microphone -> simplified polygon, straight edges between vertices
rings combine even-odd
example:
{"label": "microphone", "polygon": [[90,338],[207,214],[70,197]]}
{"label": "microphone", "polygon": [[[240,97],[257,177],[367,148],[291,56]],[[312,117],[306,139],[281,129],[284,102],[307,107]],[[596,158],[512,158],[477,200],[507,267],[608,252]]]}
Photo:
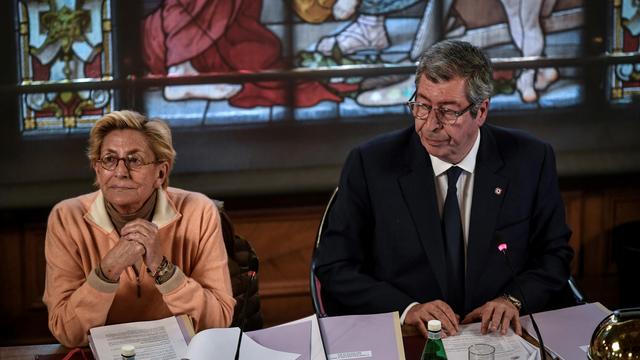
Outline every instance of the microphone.
{"label": "microphone", "polygon": [[249,300],[249,292],[251,288],[251,285],[254,281],[257,275],[259,264],[257,257],[250,257],[247,267],[248,268],[247,275],[249,279],[249,283],[245,291],[244,296],[244,300],[241,311],[241,315],[239,327],[240,328],[240,332],[238,340],[236,352],[234,358],[235,360],[239,360],[240,351],[243,333],[246,325],[247,311],[247,304]]}
{"label": "microphone", "polygon": [[500,252],[504,255],[506,262],[511,272],[512,278],[520,294],[522,301],[522,306],[523,310],[527,313],[532,323],[535,332],[539,342],[541,350],[541,359],[546,360],[546,352],[542,337],[537,324],[533,316],[529,310],[524,293],[521,287],[514,269],[511,263],[510,258],[507,252],[507,242],[503,241],[503,237],[501,233],[496,233],[495,238],[498,245],[497,247]]}

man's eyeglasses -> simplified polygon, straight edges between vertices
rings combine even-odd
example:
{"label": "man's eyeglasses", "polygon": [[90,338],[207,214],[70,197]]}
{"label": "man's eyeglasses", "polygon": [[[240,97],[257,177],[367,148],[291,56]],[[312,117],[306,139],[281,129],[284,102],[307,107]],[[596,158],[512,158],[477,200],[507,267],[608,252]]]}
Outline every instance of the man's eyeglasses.
{"label": "man's eyeglasses", "polygon": [[[475,104],[473,102],[463,110],[457,111],[442,107],[435,108],[429,105],[415,101],[409,101],[405,103],[409,108],[415,118],[419,120],[426,121],[433,110],[436,118],[439,123],[449,125],[453,125],[457,120],[461,116],[472,109]],[[415,93],[411,98],[411,99],[415,98]]]}
{"label": "man's eyeglasses", "polygon": [[97,160],[101,165],[103,169],[111,171],[115,169],[121,160],[124,162],[125,167],[129,170],[137,170],[147,165],[152,164],[160,163],[162,161],[157,161],[145,162],[143,158],[138,155],[134,154],[127,155],[127,156],[122,158],[111,154],[108,154]]}

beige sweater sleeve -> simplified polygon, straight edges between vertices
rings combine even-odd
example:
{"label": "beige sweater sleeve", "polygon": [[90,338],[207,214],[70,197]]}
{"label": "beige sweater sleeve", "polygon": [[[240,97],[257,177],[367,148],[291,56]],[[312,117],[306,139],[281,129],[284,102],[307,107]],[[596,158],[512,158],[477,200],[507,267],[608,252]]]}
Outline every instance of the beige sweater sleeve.
{"label": "beige sweater sleeve", "polygon": [[166,304],[173,314],[187,314],[192,318],[196,331],[217,327],[227,327],[231,324],[235,302],[233,297],[225,247],[222,236],[219,212],[211,200],[202,196],[203,199],[197,199],[206,203],[204,210],[199,213],[184,212],[182,220],[190,223],[189,228],[192,236],[197,236],[199,239],[196,259],[189,276],[185,275],[180,268],[176,269],[176,274],[166,282],[158,287]]}
{"label": "beige sweater sleeve", "polygon": [[[104,325],[116,292],[118,284],[109,284],[99,279],[90,264],[83,263],[79,255],[80,250],[74,240],[79,234],[68,233],[65,229],[71,228],[71,218],[64,219],[63,210],[58,206],[50,213],[45,242],[46,272],[45,288],[43,300],[48,309],[48,318],[49,328],[58,341],[65,346],[72,347],[87,345],[88,341],[87,335],[90,328],[97,326]],[[83,221],[82,217],[76,221]]]}

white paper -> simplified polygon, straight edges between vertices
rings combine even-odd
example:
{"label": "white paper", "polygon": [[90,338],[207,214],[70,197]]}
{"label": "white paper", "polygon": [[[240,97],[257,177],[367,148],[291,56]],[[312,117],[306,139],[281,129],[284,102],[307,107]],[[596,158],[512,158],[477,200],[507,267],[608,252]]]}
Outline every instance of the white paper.
{"label": "white paper", "polygon": [[[238,339],[240,332],[240,328],[215,328],[201,331],[192,338],[186,353],[185,358],[191,360],[208,360],[212,359],[227,360],[233,360],[237,347]],[[242,337],[239,359],[244,360],[295,360],[299,358],[300,354],[277,351],[261,346],[248,336]]]}
{"label": "white paper", "polygon": [[90,330],[96,352],[101,360],[121,360],[120,350],[122,345],[135,345],[137,360],[157,359],[164,360],[180,360],[186,352],[187,345],[181,330],[175,317],[170,317],[160,320],[128,323],[98,327]]}
{"label": "white paper", "polygon": [[295,324],[303,322],[311,322],[311,360],[326,360],[325,349],[324,351],[323,343],[317,318],[315,315],[312,315],[307,317],[284,324],[277,326],[286,326],[289,324]]}
{"label": "white paper", "polygon": [[464,360],[468,359],[468,349],[471,345],[480,343],[492,345],[495,349],[495,360],[533,360],[539,358],[539,351],[509,329],[506,335],[501,335],[495,332],[482,335],[480,328],[481,323],[472,323],[474,324],[460,325],[460,331],[457,335],[446,337],[443,341],[448,360]]}

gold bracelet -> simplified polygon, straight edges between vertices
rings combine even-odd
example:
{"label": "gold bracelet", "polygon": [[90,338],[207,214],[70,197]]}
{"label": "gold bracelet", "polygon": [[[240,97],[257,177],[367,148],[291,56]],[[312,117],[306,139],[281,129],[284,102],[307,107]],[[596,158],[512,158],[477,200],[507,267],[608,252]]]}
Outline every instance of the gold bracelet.
{"label": "gold bracelet", "polygon": [[147,268],[147,273],[148,273],[153,277],[155,278],[158,274],[159,272],[163,271],[167,267],[168,261],[166,257],[164,255],[161,262],[158,266],[155,271],[152,272],[150,268]]}
{"label": "gold bracelet", "polygon": [[151,273],[151,271],[147,268],[148,273],[153,277],[156,284],[161,284],[165,282],[172,276],[175,271],[175,266],[170,262],[168,260],[164,255],[162,261],[157,268],[155,272]]}
{"label": "gold bracelet", "polygon": [[162,275],[158,275],[158,276],[154,278],[154,280],[157,285],[161,285],[168,281],[174,274],[175,272],[176,266],[168,261],[168,264],[166,272]]}

